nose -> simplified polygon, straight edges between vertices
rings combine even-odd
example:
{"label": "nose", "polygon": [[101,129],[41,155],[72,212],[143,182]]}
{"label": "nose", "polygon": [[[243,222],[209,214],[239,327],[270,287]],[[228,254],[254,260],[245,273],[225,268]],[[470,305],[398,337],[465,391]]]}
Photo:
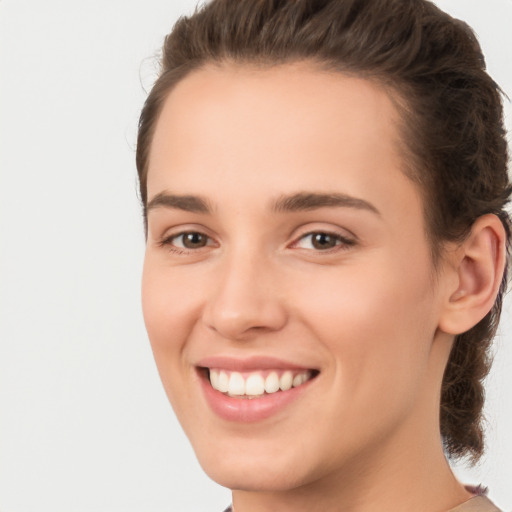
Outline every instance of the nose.
{"label": "nose", "polygon": [[277,277],[278,269],[274,268],[269,262],[259,258],[245,254],[239,254],[238,258],[234,256],[223,262],[214,281],[215,283],[204,309],[203,318],[206,325],[223,337],[232,340],[243,340],[262,333],[280,330],[287,323],[287,316],[286,309]]}

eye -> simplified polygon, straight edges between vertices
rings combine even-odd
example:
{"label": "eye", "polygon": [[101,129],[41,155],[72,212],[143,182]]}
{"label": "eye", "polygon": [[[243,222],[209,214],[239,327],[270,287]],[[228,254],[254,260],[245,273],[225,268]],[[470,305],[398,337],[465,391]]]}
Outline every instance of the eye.
{"label": "eye", "polygon": [[299,238],[292,246],[303,249],[310,249],[318,251],[328,251],[337,247],[341,248],[354,245],[355,241],[336,233],[317,231],[319,232],[314,232],[308,233]]}
{"label": "eye", "polygon": [[189,232],[184,232],[172,235],[162,240],[161,245],[168,246],[172,249],[177,251],[184,250],[193,250],[202,248],[213,244],[212,239],[203,233],[195,231],[191,231]]}

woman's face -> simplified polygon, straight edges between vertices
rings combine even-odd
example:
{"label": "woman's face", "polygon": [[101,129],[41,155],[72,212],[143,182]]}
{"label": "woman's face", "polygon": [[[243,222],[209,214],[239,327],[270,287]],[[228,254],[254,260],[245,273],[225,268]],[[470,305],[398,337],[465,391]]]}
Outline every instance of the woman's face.
{"label": "woman's face", "polygon": [[295,64],[265,70],[248,67],[210,67],[194,72],[178,84],[168,98],[156,128],[150,155],[148,182],[148,236],[143,278],[143,310],[148,333],[165,390],[207,474],[230,488],[261,490],[289,489],[354,469],[371,460],[417,444],[423,430],[437,424],[439,386],[449,343],[437,328],[443,305],[442,271],[435,281],[418,188],[404,175],[396,125],[397,115],[388,95],[372,82]]}

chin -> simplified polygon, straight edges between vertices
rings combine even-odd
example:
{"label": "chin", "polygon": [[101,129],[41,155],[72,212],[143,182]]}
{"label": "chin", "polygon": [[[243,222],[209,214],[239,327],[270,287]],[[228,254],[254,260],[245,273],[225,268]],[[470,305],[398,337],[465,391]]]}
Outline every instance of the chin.
{"label": "chin", "polygon": [[272,467],[272,460],[262,467],[251,464],[241,463],[234,467],[227,467],[223,464],[217,464],[213,467],[203,465],[202,467],[210,478],[222,486],[234,490],[240,490],[258,492],[282,492],[294,489],[308,483],[304,475],[299,475],[296,470],[283,470]]}
{"label": "chin", "polygon": [[293,489],[312,482],[319,477],[313,465],[304,465],[305,457],[293,450],[267,449],[263,447],[258,450],[256,442],[255,450],[239,449],[228,450],[220,448],[215,450],[208,449],[208,453],[201,453],[199,449],[195,451],[201,465],[206,474],[213,480],[224,487],[234,490],[268,492],[285,491]]}

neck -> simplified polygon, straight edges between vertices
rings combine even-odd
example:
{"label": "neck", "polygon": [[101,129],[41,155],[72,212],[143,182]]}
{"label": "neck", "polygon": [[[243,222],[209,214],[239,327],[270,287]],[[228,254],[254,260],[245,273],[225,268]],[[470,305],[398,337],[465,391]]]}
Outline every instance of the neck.
{"label": "neck", "polygon": [[443,512],[451,509],[470,498],[471,494],[456,480],[439,445],[439,449],[432,451],[416,437],[415,446],[403,446],[403,438],[398,449],[391,446],[379,449],[370,456],[363,455],[334,474],[299,487],[277,492],[233,491],[233,503],[235,512],[307,512],[315,511],[322,512],[365,512],[377,510],[392,510],[396,512]]}

